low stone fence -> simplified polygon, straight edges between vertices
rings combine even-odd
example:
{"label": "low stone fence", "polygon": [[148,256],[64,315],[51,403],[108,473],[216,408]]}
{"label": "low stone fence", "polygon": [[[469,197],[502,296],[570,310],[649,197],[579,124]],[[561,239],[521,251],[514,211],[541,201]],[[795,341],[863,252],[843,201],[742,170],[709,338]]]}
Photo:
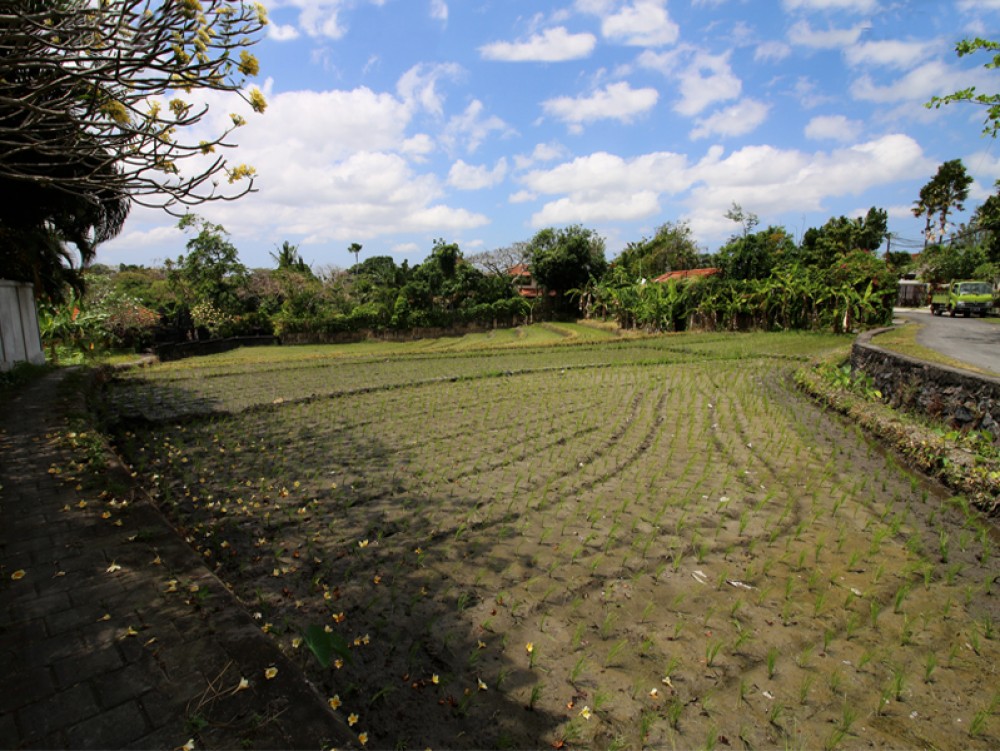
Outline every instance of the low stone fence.
{"label": "low stone fence", "polygon": [[954,428],[964,430],[987,430],[996,436],[1000,431],[1000,378],[976,374],[943,365],[932,364],[881,348],[872,343],[872,337],[888,329],[878,329],[861,334],[854,343],[851,354],[852,371],[859,369],[872,378],[875,386],[891,406],[924,413],[930,416],[950,423]]}
{"label": "low stone fence", "polygon": [[198,340],[158,345],[155,349],[158,358],[162,361],[168,361],[182,359],[188,357],[208,355],[229,351],[239,347],[254,346],[268,346],[281,344],[281,340],[275,336],[249,336],[223,339]]}

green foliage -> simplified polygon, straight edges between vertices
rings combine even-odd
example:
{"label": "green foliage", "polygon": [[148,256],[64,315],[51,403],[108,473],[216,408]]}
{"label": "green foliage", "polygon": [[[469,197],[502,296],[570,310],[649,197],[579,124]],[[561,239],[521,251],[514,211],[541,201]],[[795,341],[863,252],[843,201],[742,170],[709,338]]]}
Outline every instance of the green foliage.
{"label": "green foliage", "polygon": [[238,292],[246,285],[247,270],[240,262],[236,248],[228,239],[224,228],[189,213],[182,217],[178,225],[182,229],[195,229],[198,233],[186,243],[187,254],[179,257],[175,262],[167,264],[168,280],[180,299],[190,302],[192,314],[197,308],[199,317],[192,316],[193,325],[209,327],[210,333],[217,334],[225,322],[233,320],[245,310]]}
{"label": "green foliage", "polygon": [[[966,171],[965,166],[959,158],[941,164],[933,178],[920,189],[919,197],[912,210],[915,217],[925,217],[925,237],[929,243],[934,238],[939,243],[945,238],[948,216],[952,210],[962,211],[974,179]],[[931,228],[935,218],[937,222],[936,234]]]}
{"label": "green foliage", "polygon": [[350,663],[351,657],[349,646],[346,640],[337,633],[326,630],[323,626],[311,625],[306,628],[303,638],[305,643],[317,659],[322,667],[327,668],[331,666],[334,654],[343,659],[346,663]]}
{"label": "green foliage", "polygon": [[820,229],[812,228],[806,231],[797,256],[800,261],[808,266],[828,267],[836,263],[838,256],[858,250],[873,252],[880,247],[887,233],[887,211],[875,207],[871,207],[865,217],[850,219],[844,216],[832,218]]}
{"label": "green foliage", "polygon": [[794,242],[784,228],[771,226],[760,232],[732,238],[727,244],[720,249],[715,258],[715,263],[727,278],[736,280],[763,279],[771,275],[775,267],[794,253]]}
{"label": "green foliage", "polygon": [[689,226],[682,222],[676,224],[668,222],[660,226],[652,238],[645,238],[637,243],[629,243],[615,260],[614,265],[624,270],[626,276],[634,281],[654,278],[670,271],[694,268],[699,266],[701,258]]}
{"label": "green foliage", "polygon": [[[976,93],[976,87],[972,86],[942,97],[934,96],[925,106],[929,108],[939,108],[943,105],[951,104],[957,102],[967,102],[977,104],[986,108],[986,116],[984,120],[983,134],[995,138],[1000,126],[1000,93]],[[1000,67],[1000,42],[978,38],[962,39],[956,46],[957,56],[962,57],[981,51],[993,54],[991,60],[983,65],[987,70],[995,70]]]}
{"label": "green foliage", "polygon": [[529,263],[535,282],[542,287],[557,293],[557,311],[569,314],[570,308],[565,293],[571,289],[583,287],[591,277],[597,279],[603,275],[607,266],[604,253],[605,249],[604,240],[593,231],[577,224],[563,229],[546,228],[538,232],[530,242],[528,250]]}
{"label": "green foliage", "polygon": [[980,267],[987,263],[987,255],[980,246],[955,243],[929,245],[921,255],[921,263],[923,270],[923,277],[927,282],[940,283],[956,280],[977,278]]}

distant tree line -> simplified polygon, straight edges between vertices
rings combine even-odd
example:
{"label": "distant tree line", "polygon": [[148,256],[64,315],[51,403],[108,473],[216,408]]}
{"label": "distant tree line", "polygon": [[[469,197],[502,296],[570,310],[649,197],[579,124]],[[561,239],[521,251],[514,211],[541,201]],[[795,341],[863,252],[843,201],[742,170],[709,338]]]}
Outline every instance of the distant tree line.
{"label": "distant tree line", "polygon": [[[507,326],[548,318],[607,318],[627,327],[661,332],[694,327],[725,330],[813,329],[845,332],[888,323],[896,299],[899,274],[914,269],[927,279],[1000,278],[1000,189],[976,209],[967,225],[952,226],[947,218],[964,207],[971,181],[959,160],[943,164],[914,202],[914,215],[927,217],[928,243],[918,258],[905,253],[878,254],[888,235],[886,211],[873,207],[862,218],[834,217],[797,239],[781,225],[761,228],[758,216],[735,203],[727,214],[738,228],[714,255],[701,251],[686,223],[665,223],[650,237],[629,243],[614,260],[607,260],[604,240],[595,231],[578,225],[542,229],[527,241],[466,257],[457,244],[436,239],[427,258],[416,266],[384,254],[361,258],[362,245],[353,242],[347,249],[355,262],[345,269],[316,270],[301,257],[298,247],[286,241],[272,253],[273,268],[247,269],[224,227],[187,213],[178,224],[189,234],[183,253],[158,268],[93,266],[87,271],[88,293],[43,305],[42,321],[48,335],[81,345],[144,346],[154,341],[262,334],[297,335],[301,338],[330,339],[364,332]],[[712,267],[716,273],[656,282],[666,272]]]}

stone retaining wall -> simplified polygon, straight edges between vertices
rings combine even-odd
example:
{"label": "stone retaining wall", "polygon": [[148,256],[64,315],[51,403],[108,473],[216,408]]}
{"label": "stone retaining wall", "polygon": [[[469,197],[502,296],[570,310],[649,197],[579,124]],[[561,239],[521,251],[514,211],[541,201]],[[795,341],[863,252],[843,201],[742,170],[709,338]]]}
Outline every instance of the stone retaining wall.
{"label": "stone retaining wall", "polygon": [[955,428],[963,430],[987,430],[996,436],[1000,431],[1000,378],[974,374],[948,366],[932,364],[881,348],[871,343],[872,337],[888,329],[878,329],[861,334],[854,343],[851,354],[852,371],[860,369],[872,379],[890,406],[916,411],[947,422]]}

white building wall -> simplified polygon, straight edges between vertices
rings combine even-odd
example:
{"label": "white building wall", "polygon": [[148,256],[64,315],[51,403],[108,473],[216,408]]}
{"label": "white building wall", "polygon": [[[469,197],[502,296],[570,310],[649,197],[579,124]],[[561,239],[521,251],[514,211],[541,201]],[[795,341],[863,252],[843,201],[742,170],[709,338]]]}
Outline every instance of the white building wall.
{"label": "white building wall", "polygon": [[28,283],[0,280],[0,371],[10,370],[15,363],[26,361],[35,364],[44,364],[45,359],[42,347],[32,284]]}

